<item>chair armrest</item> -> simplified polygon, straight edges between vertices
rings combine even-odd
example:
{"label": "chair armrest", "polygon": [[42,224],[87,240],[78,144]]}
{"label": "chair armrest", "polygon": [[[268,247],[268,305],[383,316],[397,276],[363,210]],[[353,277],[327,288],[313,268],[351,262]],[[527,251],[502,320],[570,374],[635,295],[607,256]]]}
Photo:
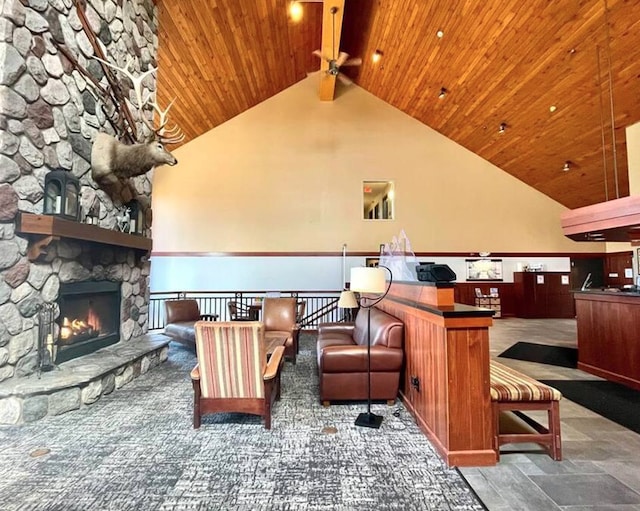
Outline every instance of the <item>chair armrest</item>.
{"label": "chair armrest", "polygon": [[192,370],[190,374],[192,380],[200,380],[199,365],[196,365]]}
{"label": "chair armrest", "polygon": [[329,322],[325,323],[320,323],[318,330],[318,335],[336,333],[340,333],[352,336],[355,329],[355,323],[333,322]]}
{"label": "chair armrest", "polygon": [[208,321],[217,321],[219,316],[215,314],[201,314],[200,317],[201,320]]}
{"label": "chair armrest", "polygon": [[274,351],[269,359],[263,378],[266,381],[274,378],[277,374],[279,370],[281,365],[284,352],[284,346],[278,346]]}

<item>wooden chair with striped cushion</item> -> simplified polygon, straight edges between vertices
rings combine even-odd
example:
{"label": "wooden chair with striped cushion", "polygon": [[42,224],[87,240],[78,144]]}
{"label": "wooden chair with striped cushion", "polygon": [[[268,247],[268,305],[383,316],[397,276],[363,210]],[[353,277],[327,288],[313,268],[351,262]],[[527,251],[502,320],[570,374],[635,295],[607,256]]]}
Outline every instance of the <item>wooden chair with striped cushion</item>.
{"label": "wooden chair with striped cushion", "polygon": [[221,412],[233,412],[253,414],[264,417],[266,430],[271,428],[271,410],[274,401],[280,398],[280,374],[283,360],[284,346],[275,349],[268,361],[266,352],[264,336],[264,325],[260,322],[210,322],[200,321],[195,324],[197,357],[198,363],[191,373],[194,392],[194,428],[200,428],[202,415]]}
{"label": "wooden chair with striped cushion", "polygon": [[[561,443],[561,434],[559,404],[562,394],[556,389],[540,382],[498,362],[490,361],[490,392],[494,415],[494,447],[498,461],[500,457],[500,446],[504,444],[526,442],[544,444],[553,460],[562,460]],[[536,431],[536,433],[500,433],[500,427],[499,416],[502,411],[511,411]],[[542,410],[547,412],[548,422],[548,428],[521,412],[524,410]]]}

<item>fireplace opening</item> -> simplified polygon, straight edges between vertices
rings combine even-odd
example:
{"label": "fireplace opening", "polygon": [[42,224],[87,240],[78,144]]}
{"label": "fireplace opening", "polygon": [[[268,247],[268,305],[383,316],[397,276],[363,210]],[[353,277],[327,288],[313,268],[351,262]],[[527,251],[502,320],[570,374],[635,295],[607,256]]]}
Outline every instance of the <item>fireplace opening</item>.
{"label": "fireplace opening", "polygon": [[87,281],[85,282],[62,284],[60,289],[59,300],[60,314],[58,318],[59,334],[57,342],[57,352],[55,358],[55,363],[60,363],[92,352],[118,342],[120,338],[120,306],[121,300],[120,283],[108,281]]}

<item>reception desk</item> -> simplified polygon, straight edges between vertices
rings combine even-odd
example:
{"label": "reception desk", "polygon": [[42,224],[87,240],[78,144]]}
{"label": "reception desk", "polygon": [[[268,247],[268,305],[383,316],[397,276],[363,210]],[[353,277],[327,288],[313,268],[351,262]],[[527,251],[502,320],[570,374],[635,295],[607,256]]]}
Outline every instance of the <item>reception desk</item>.
{"label": "reception desk", "polygon": [[496,455],[492,445],[493,434],[491,405],[489,387],[489,338],[488,329],[492,324],[493,311],[466,305],[455,304],[453,298],[454,284],[418,282],[394,282],[387,296],[377,307],[402,320],[405,326],[405,368],[401,383],[401,397],[406,406],[442,457],[450,466],[472,466],[495,465]]}
{"label": "reception desk", "polygon": [[640,293],[605,290],[588,290],[575,293],[578,347],[578,368],[582,370],[609,380],[640,390]]}

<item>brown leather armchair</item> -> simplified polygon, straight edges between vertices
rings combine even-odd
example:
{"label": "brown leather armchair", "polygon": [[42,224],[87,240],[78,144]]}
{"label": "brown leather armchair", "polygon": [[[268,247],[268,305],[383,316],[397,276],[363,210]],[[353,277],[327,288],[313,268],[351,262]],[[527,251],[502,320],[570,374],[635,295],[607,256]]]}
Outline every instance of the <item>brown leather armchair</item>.
{"label": "brown leather armchair", "polygon": [[297,339],[296,330],[298,327],[296,320],[297,314],[297,307],[296,298],[272,298],[268,297],[263,300],[262,307],[262,321],[265,327],[265,339],[269,339],[275,337],[287,337],[284,344],[285,350],[284,355],[295,364],[297,351]]}
{"label": "brown leather armchair", "polygon": [[165,300],[165,335],[192,348],[195,348],[195,331],[194,326],[196,321],[203,320],[214,321],[218,319],[218,316],[213,314],[201,314],[199,308],[197,301],[194,299]]}
{"label": "brown leather armchair", "polygon": [[[323,323],[319,325],[317,347],[317,351],[320,386],[320,400],[326,407],[331,401],[354,400],[364,400],[368,399],[367,310],[361,307],[354,323]],[[403,340],[404,332],[403,323],[396,318],[376,308],[371,308],[371,400],[385,400],[392,405],[398,394],[401,370],[403,365]]]}
{"label": "brown leather armchair", "polygon": [[231,300],[227,304],[230,320],[231,321],[253,321],[249,310],[246,306],[239,302]]}

